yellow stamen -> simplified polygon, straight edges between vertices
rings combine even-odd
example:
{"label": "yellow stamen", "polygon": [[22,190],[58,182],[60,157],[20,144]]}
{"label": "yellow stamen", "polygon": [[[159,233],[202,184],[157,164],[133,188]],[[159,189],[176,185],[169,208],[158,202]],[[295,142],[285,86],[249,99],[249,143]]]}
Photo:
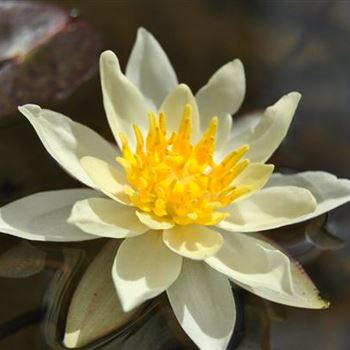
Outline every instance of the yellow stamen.
{"label": "yellow stamen", "polygon": [[234,186],[234,181],[246,168],[249,164],[249,159],[242,159],[249,150],[249,145],[244,145],[226,156],[223,161],[216,165],[213,158],[216,145],[216,135],[218,124],[218,117],[213,117],[207,129],[199,141],[193,145],[191,141],[192,131],[192,109],[188,103],[184,108],[178,132],[167,135],[166,114],[161,111],[158,119],[154,112],[149,113],[149,130],[146,139],[137,125],[133,125],[136,141],[136,148],[134,153],[131,149],[127,138],[124,134],[119,134],[122,145],[122,157],[118,157],[117,161],[124,167],[130,187],[126,188],[126,193],[134,205],[143,211],[148,212],[155,218],[161,218],[180,225],[196,224],[209,225],[215,225],[229,215],[220,210],[234,201],[252,191],[254,186]]}

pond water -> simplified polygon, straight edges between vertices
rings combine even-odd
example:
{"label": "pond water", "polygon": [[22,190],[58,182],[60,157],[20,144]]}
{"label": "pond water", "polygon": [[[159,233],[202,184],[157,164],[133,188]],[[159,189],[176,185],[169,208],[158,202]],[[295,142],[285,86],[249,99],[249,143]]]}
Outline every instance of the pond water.
{"label": "pond water", "polygon": [[[137,28],[143,26],[152,32],[164,47],[178,74],[179,80],[188,84],[196,91],[220,66],[236,57],[241,59],[245,67],[247,78],[247,96],[240,114],[264,108],[289,91],[301,91],[303,98],[288,136],[271,161],[280,169],[307,170],[325,170],[350,179],[349,145],[350,115],[350,46],[346,44],[350,33],[350,3],[345,1],[261,1],[239,2],[224,0],[128,1],[118,0],[64,1],[50,2],[75,9],[74,13],[90,22],[100,36],[101,50],[108,49],[115,51],[124,67],[134,41]],[[301,230],[279,230],[269,233],[269,237],[278,241],[301,261],[324,297],[332,303],[330,309],[318,311],[290,308],[262,301],[242,291],[238,292],[236,302],[240,311],[240,319],[231,348],[243,339],[239,349],[274,349],[292,350],[296,349],[345,350],[350,348],[348,328],[350,321],[350,218],[348,205],[334,211],[329,217],[327,229],[342,239],[346,244],[339,249],[321,250],[306,244]],[[19,349],[61,349],[68,306],[78,283],[91,262],[101,249],[112,243],[107,240],[79,243],[26,242],[10,236],[0,235],[0,350]],[[78,183],[63,171],[45,151],[29,124],[17,114],[0,118],[0,206],[20,197],[40,191],[79,187]],[[120,316],[120,327],[86,348],[93,349],[187,349],[195,348],[176,323],[165,298],[162,297],[127,316]],[[112,142],[112,137],[105,119],[97,73],[70,96],[47,106],[91,127]]]}

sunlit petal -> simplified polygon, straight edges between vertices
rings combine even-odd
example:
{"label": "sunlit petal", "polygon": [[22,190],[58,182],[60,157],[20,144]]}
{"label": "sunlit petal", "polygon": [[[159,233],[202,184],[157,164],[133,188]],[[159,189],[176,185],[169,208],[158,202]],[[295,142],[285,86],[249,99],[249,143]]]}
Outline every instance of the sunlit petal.
{"label": "sunlit petal", "polygon": [[303,220],[304,215],[312,213],[316,207],[316,202],[310,191],[302,188],[290,186],[286,187],[273,187],[264,189],[245,199],[236,203],[232,204],[224,209],[231,214],[231,215],[219,223],[218,226],[229,231],[246,232],[252,232],[270,229],[292,224]]}
{"label": "sunlit petal", "polygon": [[104,51],[100,57],[100,72],[104,106],[108,121],[112,130],[114,136],[120,147],[122,146],[119,137],[119,133],[123,132],[129,136],[131,142],[134,142],[132,124],[137,123],[141,128],[146,128],[147,124],[147,117],[148,111],[146,104],[142,95],[139,91],[133,84],[121,71],[118,59],[112,51]]}
{"label": "sunlit petal", "polygon": [[212,269],[204,263],[185,259],[183,265],[182,271],[179,277],[167,291],[168,297],[176,317],[184,330],[187,334],[198,347],[203,350],[225,350],[233,333],[236,317],[236,312],[235,305],[230,285],[228,279],[223,275]]}
{"label": "sunlit petal", "polygon": [[143,235],[127,239],[122,242],[117,254],[112,271],[112,274],[116,289],[120,298],[124,311],[128,311],[139,305],[145,301],[154,297],[160,294],[168,288],[178,277],[180,273],[182,264],[182,257],[168,249],[162,241],[161,232],[156,231],[152,231]]}
{"label": "sunlit petal", "polygon": [[326,172],[318,171],[308,171],[290,175],[274,174],[271,178],[266,187],[285,186],[299,186],[307,189],[312,193],[316,200],[317,204],[316,210],[302,217],[302,220],[307,220],[320,215],[329,211],[350,201],[350,180],[346,179],[340,179],[333,175]]}
{"label": "sunlit petal", "polygon": [[66,222],[73,205],[77,201],[94,196],[99,196],[96,191],[84,189],[73,189],[71,190],[65,190],[37,193],[20,199],[0,208],[0,232],[30,240],[45,241],[80,241],[100,238],[97,236],[85,233],[75,226],[71,225]]}
{"label": "sunlit petal", "polygon": [[163,241],[173,251],[185,257],[196,260],[201,260],[213,255],[220,249],[223,243],[223,239],[220,233],[204,226],[188,225],[186,226],[175,226],[174,228],[163,231]]}
{"label": "sunlit petal", "polygon": [[126,75],[138,88],[145,98],[148,103],[150,110],[156,111],[159,107],[164,99],[177,85],[177,79],[176,74],[166,54],[158,42],[150,32],[143,28],[140,28],[137,33],[137,38],[129,58],[126,69]]}
{"label": "sunlit petal", "polygon": [[109,162],[115,159],[117,155],[117,147],[114,147],[91,129],[83,125],[73,121],[67,117],[56,112],[41,108],[36,105],[29,104],[19,107],[20,112],[28,119],[34,128],[46,149],[57,162],[73,176],[83,183],[90,187],[96,187],[86,174],[80,163],[80,158],[87,156],[93,156]]}
{"label": "sunlit petal", "polygon": [[114,166],[100,159],[92,157],[83,157],[80,161],[82,166],[85,171],[97,188],[111,198],[123,204],[128,204],[129,200],[125,192],[126,180],[124,175]]}
{"label": "sunlit petal", "polygon": [[99,236],[114,238],[121,238],[130,237],[142,234],[149,230],[149,228],[141,223],[136,216],[134,208],[120,204],[114,200],[103,198],[89,198],[75,203],[72,209],[68,222],[77,226],[85,232]]}
{"label": "sunlit petal", "polygon": [[251,149],[249,153],[249,159],[253,162],[266,162],[278,147],[286,135],[301,97],[300,93],[293,92],[284,96],[273,105],[267,108],[257,123],[255,118],[251,118],[251,128],[245,131],[240,139],[240,133],[233,133],[231,140],[227,144],[227,149],[232,149],[236,148],[243,143],[247,143],[250,145]]}

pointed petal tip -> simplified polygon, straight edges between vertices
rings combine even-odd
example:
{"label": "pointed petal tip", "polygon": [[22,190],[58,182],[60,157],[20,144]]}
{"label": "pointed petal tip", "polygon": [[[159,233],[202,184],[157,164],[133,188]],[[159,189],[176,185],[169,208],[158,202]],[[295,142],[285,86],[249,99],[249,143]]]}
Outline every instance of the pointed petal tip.
{"label": "pointed petal tip", "polygon": [[137,36],[142,35],[148,35],[153,36],[147,29],[142,26],[140,26],[137,31]]}
{"label": "pointed petal tip", "polygon": [[39,113],[42,109],[39,105],[33,104],[26,104],[17,107],[20,112],[21,112],[24,116],[26,112],[35,113]]}
{"label": "pointed petal tip", "polygon": [[233,60],[232,63],[233,65],[242,70],[243,76],[244,74],[244,66],[242,61],[238,58],[237,58]]}
{"label": "pointed petal tip", "polygon": [[192,95],[192,91],[191,89],[188,85],[184,83],[180,83],[177,88],[184,91],[185,92],[191,93]]}
{"label": "pointed petal tip", "polygon": [[293,91],[285,95],[286,98],[290,98],[291,99],[297,104],[298,104],[302,96],[301,93],[300,93],[296,91]]}
{"label": "pointed petal tip", "polygon": [[100,65],[119,65],[119,61],[117,56],[114,52],[110,50],[105,50],[107,51],[102,52],[100,56]]}

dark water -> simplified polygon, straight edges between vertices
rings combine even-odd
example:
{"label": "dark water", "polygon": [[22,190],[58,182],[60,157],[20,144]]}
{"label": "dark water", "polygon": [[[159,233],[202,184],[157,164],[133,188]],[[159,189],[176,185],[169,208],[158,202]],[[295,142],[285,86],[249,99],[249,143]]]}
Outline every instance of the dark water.
{"label": "dark water", "polygon": [[[133,43],[137,28],[143,26],[150,30],[162,44],[176,69],[180,81],[188,83],[196,92],[217,68],[237,56],[244,62],[247,76],[247,96],[241,112],[246,112],[267,106],[289,91],[298,90],[304,95],[288,137],[272,159],[278,167],[298,170],[327,170],[341,177],[350,177],[349,147],[350,117],[350,47],[348,43],[350,32],[350,3],[346,1],[231,1],[227,0],[119,1],[68,0],[55,2],[78,10],[80,16],[87,19],[100,35],[103,49],[111,49],[116,52],[124,66]],[[58,348],[64,325],[64,318],[67,301],[61,295],[69,296],[87,265],[106,241],[96,243],[66,244],[35,243],[22,247],[22,253],[11,254],[6,266],[11,266],[12,275],[0,277],[0,349],[49,349],[48,342]],[[340,250],[326,252],[308,261],[306,268],[323,294],[333,304],[329,310],[315,311],[269,306],[271,322],[265,333],[271,333],[271,349],[292,350],[296,349],[345,350],[350,347],[348,328],[350,321],[350,249],[348,244]],[[28,123],[15,114],[0,122],[0,205],[37,191],[76,187],[80,186],[61,170],[45,151]],[[138,342],[149,344],[145,349],[176,349],[192,347],[172,318],[165,301],[161,299],[158,304],[149,307],[144,314],[154,316],[140,320],[129,333],[122,333],[109,339],[123,339],[124,349],[139,349]],[[97,74],[70,97],[50,107],[92,127],[108,139],[112,139],[104,115]],[[335,210],[330,219],[330,230],[349,243],[350,207]],[[265,324],[266,316],[248,295],[242,295],[249,305],[246,315],[250,323],[246,330],[254,329],[254,324]],[[21,240],[1,235],[0,248],[2,254],[18,246]],[[253,346],[244,349],[266,349],[266,334],[259,334],[255,327],[254,335],[257,339]],[[120,344],[111,342],[113,348],[122,348]],[[139,334],[138,338],[126,334]],[[53,313],[47,314],[48,306]]]}

